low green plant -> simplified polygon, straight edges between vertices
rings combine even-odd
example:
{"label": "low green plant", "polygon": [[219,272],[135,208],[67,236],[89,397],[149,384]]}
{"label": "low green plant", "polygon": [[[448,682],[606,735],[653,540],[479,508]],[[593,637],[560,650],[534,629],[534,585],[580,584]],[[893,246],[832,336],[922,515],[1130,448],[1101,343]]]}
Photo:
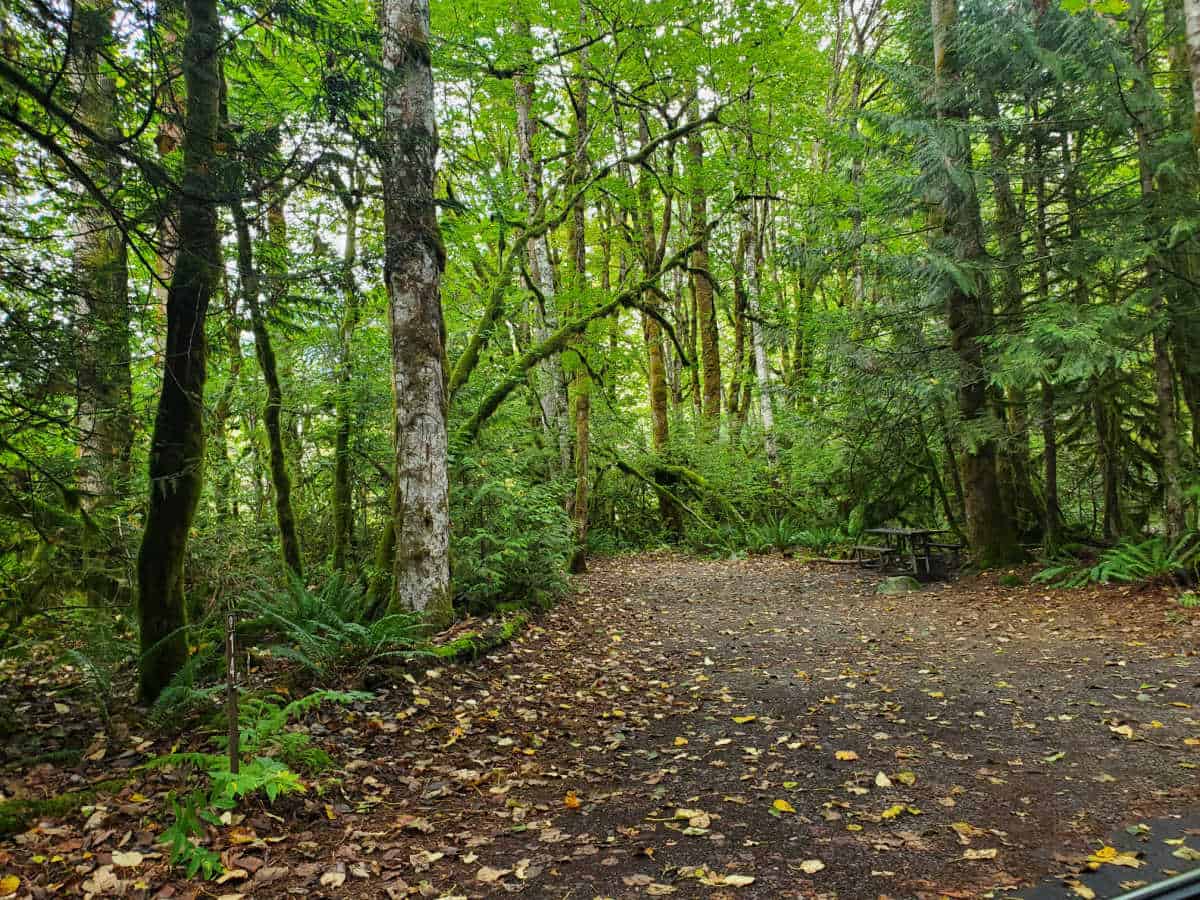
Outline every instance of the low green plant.
{"label": "low green plant", "polygon": [[320,683],[330,683],[349,671],[361,670],[382,659],[410,658],[424,653],[420,649],[426,628],[418,614],[390,613],[374,619],[370,619],[366,595],[360,586],[335,574],[315,590],[293,577],[283,592],[262,593],[243,602],[243,608],[250,616],[239,628],[240,633],[266,636],[272,656],[293,661]]}
{"label": "low green plant", "polygon": [[451,546],[456,603],[474,615],[488,615],[501,603],[516,602],[524,606],[548,606],[563,596],[569,587],[567,564],[573,549],[573,527],[561,504],[561,485],[533,485],[511,478],[500,478],[472,469],[472,477],[452,488],[455,520]]}
{"label": "low green plant", "polygon": [[211,879],[223,871],[219,856],[202,845],[207,825],[221,826],[220,813],[235,809],[241,800],[260,794],[273,803],[279,796],[306,792],[306,786],[296,768],[315,775],[332,764],[328,754],[313,745],[308,734],[288,728],[293,721],[323,703],[351,703],[371,697],[361,692],[319,691],[285,704],[273,697],[244,699],[239,708],[239,765],[236,773],[231,770],[227,734],[214,735],[209,741],[217,752],[185,752],[162,755],[145,764],[148,769],[171,767],[192,769],[204,782],[181,796],[174,793],[168,797],[172,821],[158,839],[169,847],[172,864],[183,866],[189,878],[199,874]]}
{"label": "low green plant", "polygon": [[1111,582],[1132,583],[1143,583],[1169,580],[1175,582],[1190,580],[1194,576],[1197,562],[1200,557],[1200,540],[1196,533],[1190,533],[1173,542],[1157,536],[1140,542],[1126,541],[1104,551],[1092,566],[1080,566],[1076,560],[1069,558],[1055,561],[1034,576],[1033,581],[1059,587],[1077,587],[1091,583],[1107,584]]}
{"label": "low green plant", "polygon": [[1191,610],[1200,609],[1200,595],[1190,591],[1180,595],[1177,599],[1177,605],[1184,609]]}

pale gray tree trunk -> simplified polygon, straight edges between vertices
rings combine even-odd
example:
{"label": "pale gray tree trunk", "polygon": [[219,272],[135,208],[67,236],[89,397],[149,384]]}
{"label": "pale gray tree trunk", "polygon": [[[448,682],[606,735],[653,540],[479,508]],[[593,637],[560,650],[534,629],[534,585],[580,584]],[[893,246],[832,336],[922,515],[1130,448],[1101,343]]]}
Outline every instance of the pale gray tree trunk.
{"label": "pale gray tree trunk", "polygon": [[391,329],[395,452],[394,511],[395,546],[392,608],[424,611],[435,619],[448,617],[450,611],[446,369],[439,279],[444,262],[433,194],[436,156],[438,148],[430,56],[428,0],[382,0],[383,35],[384,131],[385,282],[388,294]]}
{"label": "pale gray tree trunk", "polygon": [[1200,148],[1200,0],[1183,0],[1188,60],[1191,74],[1191,83],[1193,98],[1193,144]]}
{"label": "pale gray tree trunk", "polygon": [[[536,378],[538,400],[545,430],[550,440],[558,449],[560,471],[570,472],[572,459],[570,427],[568,420],[569,407],[568,384],[560,356],[553,355],[538,367]],[[536,128],[533,116],[533,77],[529,72],[514,77],[514,89],[516,100],[518,153],[526,202],[526,214],[530,224],[541,213],[542,193],[542,168],[535,155],[533,144]],[[543,343],[558,328],[559,322],[555,303],[556,283],[548,236],[544,234],[527,244],[527,265],[530,278],[538,295],[534,304],[534,330],[537,343]],[[519,27],[527,34],[529,26],[524,21]]]}
{"label": "pale gray tree trunk", "polygon": [[[84,510],[91,512],[117,498],[127,477],[132,437],[132,423],[127,252],[122,232],[108,211],[93,202],[80,203],[73,218],[76,304],[75,310],[78,450],[77,482]],[[88,0],[77,5],[73,22],[73,58],[70,73],[79,118],[99,135],[116,137],[116,83],[101,71],[102,50],[112,41],[112,6],[105,0]],[[121,176],[120,164],[112,152],[99,144],[90,144],[81,165],[99,185],[115,196]]]}

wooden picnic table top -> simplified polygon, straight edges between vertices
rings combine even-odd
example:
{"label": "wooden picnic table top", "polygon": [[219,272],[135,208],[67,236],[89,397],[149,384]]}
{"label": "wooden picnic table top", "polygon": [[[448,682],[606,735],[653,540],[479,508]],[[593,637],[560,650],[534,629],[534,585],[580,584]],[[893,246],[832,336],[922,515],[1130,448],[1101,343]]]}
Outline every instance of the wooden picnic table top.
{"label": "wooden picnic table top", "polygon": [[948,533],[950,529],[907,528],[906,528],[879,527],[864,529],[864,532],[883,535],[902,536],[909,536],[928,535],[942,533]]}

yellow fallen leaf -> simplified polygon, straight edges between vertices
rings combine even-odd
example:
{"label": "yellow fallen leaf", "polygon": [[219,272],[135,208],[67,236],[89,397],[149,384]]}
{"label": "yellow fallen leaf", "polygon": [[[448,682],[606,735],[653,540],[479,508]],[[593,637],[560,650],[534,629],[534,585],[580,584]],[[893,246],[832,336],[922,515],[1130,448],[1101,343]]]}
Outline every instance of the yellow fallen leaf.
{"label": "yellow fallen leaf", "polygon": [[1110,731],[1127,739],[1132,739],[1134,736],[1134,731],[1130,725],[1121,725],[1119,726],[1109,726]]}
{"label": "yellow fallen leaf", "polygon": [[968,849],[964,851],[962,859],[967,860],[984,860],[995,859],[998,853],[997,848],[987,848],[985,849]]}
{"label": "yellow fallen leaf", "polygon": [[801,862],[800,867],[801,871],[809,875],[817,873],[825,868],[824,862],[818,859],[809,859]]}
{"label": "yellow fallen leaf", "polygon": [[755,721],[758,717],[755,715],[745,715],[743,716],[736,716],[732,718],[732,721],[738,724],[744,724]]}
{"label": "yellow fallen leaf", "polygon": [[581,806],[581,802],[577,796],[575,791],[568,791],[564,797],[563,803],[566,808],[571,809],[577,809]]}
{"label": "yellow fallen leaf", "polygon": [[881,771],[877,773],[875,780],[876,786],[880,788],[889,788],[893,786],[892,782],[884,772]]}
{"label": "yellow fallen leaf", "polygon": [[1120,851],[1113,847],[1106,845],[1088,857],[1089,867],[1094,869],[1103,864],[1133,868],[1138,868],[1144,863],[1134,854]]}
{"label": "yellow fallen leaf", "polygon": [[881,818],[887,820],[894,819],[903,813],[905,809],[904,804],[896,804],[883,811],[881,814]]}
{"label": "yellow fallen leaf", "polygon": [[755,881],[755,877],[746,875],[732,874],[723,877],[723,884],[726,886],[739,887],[751,885]]}
{"label": "yellow fallen leaf", "polygon": [[21,884],[19,877],[12,875],[6,875],[0,878],[0,897],[6,897],[15,895]]}
{"label": "yellow fallen leaf", "polygon": [[791,804],[785,799],[775,799],[772,805],[774,809],[782,813],[795,813],[796,811],[792,804]]}
{"label": "yellow fallen leaf", "polygon": [[1076,880],[1070,880],[1066,882],[1074,894],[1084,900],[1095,900],[1096,896],[1094,891],[1082,883]]}
{"label": "yellow fallen leaf", "polygon": [[840,750],[835,752],[835,759],[841,761],[855,761],[859,759],[858,755],[855,751],[849,750]]}
{"label": "yellow fallen leaf", "polygon": [[674,746],[679,747],[687,746],[689,742],[687,738],[680,736],[674,737]]}
{"label": "yellow fallen leaf", "polygon": [[895,779],[905,785],[911,786],[916,783],[917,777],[914,772],[906,771],[896,773]]}
{"label": "yellow fallen leaf", "polygon": [[945,697],[944,691],[932,691],[928,692],[928,696],[934,699],[941,699]]}

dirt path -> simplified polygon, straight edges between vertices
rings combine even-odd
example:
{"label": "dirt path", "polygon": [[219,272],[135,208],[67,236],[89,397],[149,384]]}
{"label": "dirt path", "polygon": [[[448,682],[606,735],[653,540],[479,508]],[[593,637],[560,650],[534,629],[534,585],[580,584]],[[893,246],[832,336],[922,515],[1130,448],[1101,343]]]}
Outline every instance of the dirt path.
{"label": "dirt path", "polygon": [[[1011,896],[1009,891],[1076,868],[1120,826],[1200,805],[1200,617],[1165,619],[1170,608],[1159,592],[1008,590],[985,578],[898,597],[875,597],[874,580],[846,567],[812,567],[779,558],[710,563],[662,556],[596,562],[576,597],[545,616],[517,642],[476,666],[438,672],[417,686],[399,683],[356,712],[334,711],[313,730],[345,763],[342,780],[323,795],[249,814],[223,858],[239,875],[209,893],[254,896],[501,896],[512,891],[547,898],[641,897],[870,898]],[[1161,877],[1147,869],[1125,869],[1121,881]],[[1200,850],[1200,833],[1172,835]],[[195,889],[177,881],[166,889],[180,897]],[[164,883],[147,871],[143,881],[152,891]],[[113,847],[95,845],[96,863]],[[134,832],[126,846],[151,838]]]}
{"label": "dirt path", "polygon": [[[652,895],[876,898],[952,892],[972,897],[1069,869],[1119,825],[1200,801],[1200,749],[1184,742],[1200,736],[1200,670],[1194,625],[1166,626],[1162,598],[1108,589],[1090,594],[1003,589],[982,580],[901,597],[875,597],[874,582],[855,570],[812,568],[782,559],[711,563],[662,556],[598,563],[577,598],[549,615],[532,634],[493,661],[431,681],[414,723],[404,728],[383,771],[412,778],[409,814],[428,820],[433,832],[400,848],[398,878],[476,897],[524,887],[533,896],[590,898]],[[411,844],[443,856],[418,873],[424,861]],[[755,879],[744,887],[721,886],[730,874]]]}

